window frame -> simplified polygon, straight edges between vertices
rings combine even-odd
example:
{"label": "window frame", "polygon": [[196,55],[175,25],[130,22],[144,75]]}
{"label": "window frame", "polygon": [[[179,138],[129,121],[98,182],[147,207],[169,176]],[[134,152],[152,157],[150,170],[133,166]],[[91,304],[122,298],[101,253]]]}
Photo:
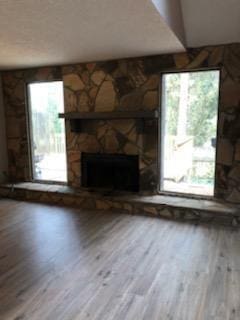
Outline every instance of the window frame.
{"label": "window frame", "polygon": [[68,185],[68,170],[67,151],[67,147],[66,126],[66,122],[65,125],[65,135],[66,155],[65,153],[66,161],[66,174],[67,178],[66,181],[44,180],[39,179],[35,179],[34,176],[33,171],[34,173],[33,164],[33,148],[32,144],[33,138],[33,134],[31,118],[32,110],[31,111],[30,92],[30,85],[33,84],[51,83],[54,82],[62,82],[63,92],[63,102],[64,108],[65,110],[64,97],[64,84],[63,79],[61,79],[57,78],[57,79],[46,80],[30,81],[26,82],[25,87],[26,115],[27,115],[26,119],[27,123],[27,134],[28,154],[29,176],[31,182],[36,183],[42,184],[61,185]]}
{"label": "window frame", "polygon": [[[217,167],[218,149],[220,129],[220,110],[221,94],[222,72],[222,67],[212,67],[210,68],[185,69],[179,69],[175,70],[173,69],[165,71],[160,72],[159,75],[160,79],[159,84],[159,105],[158,112],[159,110],[158,133],[158,141],[157,160],[158,180],[157,189],[158,187],[157,194],[162,195],[180,197],[190,198],[194,199],[213,200],[218,197],[216,192],[217,186]],[[164,113],[163,106],[163,76],[167,74],[186,73],[201,72],[205,71],[218,71],[219,73],[218,103],[217,108],[217,115],[216,138],[216,150],[215,155],[214,178],[213,195],[212,196],[189,193],[166,191],[162,190],[163,174],[163,161],[161,156],[163,148],[163,135],[164,129],[163,124],[162,117]]]}

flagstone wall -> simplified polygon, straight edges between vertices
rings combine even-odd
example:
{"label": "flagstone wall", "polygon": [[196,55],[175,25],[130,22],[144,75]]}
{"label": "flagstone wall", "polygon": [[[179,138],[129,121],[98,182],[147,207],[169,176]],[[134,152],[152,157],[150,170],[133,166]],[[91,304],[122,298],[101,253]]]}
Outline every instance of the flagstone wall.
{"label": "flagstone wall", "polygon": [[[153,110],[159,108],[160,84],[160,73],[165,71],[221,68],[220,100],[217,149],[216,196],[229,201],[240,203],[240,43],[230,45],[190,49],[185,53],[138,58],[104,62],[90,63],[48,68],[42,68],[3,72],[3,86],[6,118],[9,165],[9,179],[16,181],[26,181],[30,179],[28,143],[27,134],[27,117],[26,84],[33,81],[64,79],[65,111],[92,111]],[[132,154],[139,154],[141,190],[157,191],[158,171],[157,149],[158,143],[158,124],[156,120],[147,121],[142,132],[137,131],[138,123],[134,120],[113,120],[109,121],[87,121],[83,124],[82,133],[72,133],[68,121],[66,125],[68,176],[69,186],[80,186],[81,182],[80,168],[81,158],[81,152],[102,152]]]}

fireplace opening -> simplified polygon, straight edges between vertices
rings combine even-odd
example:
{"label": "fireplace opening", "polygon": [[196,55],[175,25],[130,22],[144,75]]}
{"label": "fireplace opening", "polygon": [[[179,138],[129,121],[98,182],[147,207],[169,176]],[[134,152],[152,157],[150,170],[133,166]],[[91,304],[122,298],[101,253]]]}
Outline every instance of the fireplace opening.
{"label": "fireplace opening", "polygon": [[82,153],[81,169],[82,173],[82,186],[86,188],[99,189],[111,190],[139,192],[139,157],[136,155],[110,154],[90,153]]}

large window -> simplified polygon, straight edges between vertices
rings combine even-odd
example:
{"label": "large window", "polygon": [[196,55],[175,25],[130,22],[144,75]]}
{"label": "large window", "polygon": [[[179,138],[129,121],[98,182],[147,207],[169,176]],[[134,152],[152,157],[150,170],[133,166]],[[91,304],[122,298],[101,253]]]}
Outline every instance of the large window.
{"label": "large window", "polygon": [[164,74],[162,81],[161,140],[161,170],[160,175],[161,179],[160,184],[162,191],[203,195],[211,196],[214,194],[215,172],[215,164],[217,125],[218,111],[219,89],[219,70],[208,71],[190,72],[174,73]]}
{"label": "large window", "polygon": [[34,180],[66,182],[67,178],[66,161],[65,127],[64,121],[58,118],[58,113],[64,112],[63,97],[63,86],[62,81],[52,81],[54,82],[32,83],[28,85],[29,103],[29,120],[32,166],[32,172]]}

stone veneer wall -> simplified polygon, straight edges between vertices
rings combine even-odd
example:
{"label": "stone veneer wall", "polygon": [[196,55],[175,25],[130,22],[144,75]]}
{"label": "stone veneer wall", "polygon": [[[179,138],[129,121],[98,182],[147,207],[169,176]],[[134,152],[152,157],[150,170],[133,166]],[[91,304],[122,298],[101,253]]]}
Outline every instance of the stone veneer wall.
{"label": "stone veneer wall", "polygon": [[[192,70],[208,68],[221,68],[221,74],[218,139],[217,148],[216,196],[229,201],[240,203],[240,43],[231,45],[207,47],[194,49],[190,49],[185,53],[94,63],[88,63],[52,68],[41,68],[29,70],[4,72],[3,77],[3,85],[6,113],[8,151],[9,157],[9,173],[12,180],[19,181],[25,181],[29,179],[29,163],[27,137],[25,83],[33,81],[59,79],[63,78],[65,91],[65,111],[100,111],[157,109],[159,104],[160,88],[160,72],[179,70]],[[67,151],[69,184],[73,186],[80,186],[80,151],[93,152],[116,152],[130,154],[136,154],[140,155],[141,181],[141,190],[157,191],[157,144],[158,138],[156,121],[148,124],[144,132],[139,134],[136,129],[136,122],[132,120],[116,120],[112,121],[102,121],[86,122],[80,134],[71,133],[68,122],[66,127],[67,137]]]}
{"label": "stone veneer wall", "polygon": [[[159,75],[146,74],[144,68],[144,64],[142,60],[122,60],[113,62],[84,64],[63,67],[62,69],[65,92],[65,108],[66,112],[89,111],[94,112],[132,110],[152,110],[158,108],[158,95]],[[115,120],[105,121],[97,120],[85,121],[82,128],[82,133],[72,133],[68,121],[67,124],[67,138],[68,180],[71,185],[76,187],[80,186],[81,176],[80,168],[81,156],[80,152],[109,153],[115,153],[135,155],[139,155],[140,173],[140,190],[157,190],[157,120],[145,121],[145,129],[139,134],[137,129],[138,121],[132,119],[128,120],[124,120]]]}

